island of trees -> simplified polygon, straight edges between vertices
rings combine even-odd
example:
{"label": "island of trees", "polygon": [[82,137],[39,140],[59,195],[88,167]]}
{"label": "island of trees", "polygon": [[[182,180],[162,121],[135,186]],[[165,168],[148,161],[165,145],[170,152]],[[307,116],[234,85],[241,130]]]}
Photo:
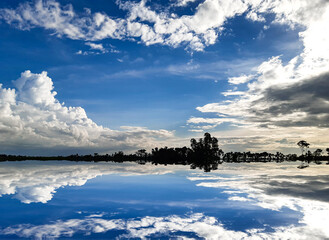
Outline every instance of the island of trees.
{"label": "island of trees", "polygon": [[172,148],[165,147],[161,148],[153,148],[150,154],[144,149],[139,150],[133,154],[125,154],[121,151],[110,154],[101,155],[96,153],[92,155],[78,155],[78,154],[66,156],[51,156],[47,157],[41,156],[30,156],[12,155],[0,154],[0,161],[13,161],[36,160],[46,161],[47,160],[58,160],[79,161],[98,162],[102,161],[113,162],[136,162],[140,164],[152,163],[153,164],[173,164],[190,165],[191,169],[199,168],[207,172],[218,169],[219,164],[226,162],[231,163],[269,162],[297,161],[298,160],[307,163],[313,162],[317,164],[322,164],[325,160],[327,165],[329,162],[329,148],[326,148],[327,155],[323,155],[322,149],[316,149],[313,153],[309,149],[310,144],[303,140],[299,141],[297,144],[301,150],[301,155],[293,154],[288,154],[286,155],[280,152],[276,152],[275,154],[266,152],[257,153],[247,152],[228,152],[224,153],[219,147],[217,138],[212,137],[210,133],[205,133],[203,138],[197,140],[193,138],[190,141],[190,147]]}

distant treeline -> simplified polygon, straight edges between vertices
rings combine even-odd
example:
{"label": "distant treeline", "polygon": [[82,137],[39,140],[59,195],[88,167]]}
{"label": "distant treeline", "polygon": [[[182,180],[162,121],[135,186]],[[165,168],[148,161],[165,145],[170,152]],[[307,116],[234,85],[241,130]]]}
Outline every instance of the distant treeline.
{"label": "distant treeline", "polygon": [[[285,154],[278,152],[274,154],[266,152],[259,153],[243,152],[229,152],[225,153],[219,148],[217,138],[213,137],[208,133],[204,133],[204,138],[200,138],[198,141],[192,137],[191,142],[191,147],[173,148],[163,147],[165,148],[154,148],[150,154],[145,149],[141,149],[133,154],[125,154],[121,151],[111,154],[99,155],[98,153],[94,153],[94,155],[84,155],[54,156],[49,157],[39,156],[0,155],[0,161],[13,161],[36,160],[46,161],[47,160],[61,160],[76,161],[99,162],[103,161],[116,162],[136,162],[140,164],[152,163],[153,164],[171,164],[190,165],[192,169],[199,168],[207,172],[217,169],[219,164],[226,162],[230,163],[237,162],[235,163],[264,162],[272,162],[295,161],[299,160],[307,162],[313,162],[320,164],[324,161],[329,161],[329,156],[323,156],[322,155],[322,150],[318,149],[314,152],[306,151],[309,147],[310,144],[303,140],[296,144],[301,148],[302,153],[299,157],[297,154]],[[329,154],[329,147],[326,150]]]}

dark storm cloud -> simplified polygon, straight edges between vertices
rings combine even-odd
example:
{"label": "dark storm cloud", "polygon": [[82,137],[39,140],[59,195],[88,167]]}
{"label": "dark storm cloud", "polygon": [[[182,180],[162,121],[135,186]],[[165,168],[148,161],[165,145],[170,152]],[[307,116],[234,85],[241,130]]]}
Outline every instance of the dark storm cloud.
{"label": "dark storm cloud", "polygon": [[[255,108],[250,110],[254,113],[254,117],[249,120],[263,123],[262,126],[265,127],[269,124],[279,126],[306,126],[329,127],[329,73],[327,73],[290,85],[284,88],[280,87],[271,87],[265,90],[262,98],[254,102],[254,107],[264,103],[268,104],[269,106],[260,110]],[[295,114],[293,113],[301,113],[304,114],[293,119],[290,118],[284,119],[285,115]],[[273,121],[269,121],[270,118],[274,118]],[[281,117],[275,120],[277,116]]]}

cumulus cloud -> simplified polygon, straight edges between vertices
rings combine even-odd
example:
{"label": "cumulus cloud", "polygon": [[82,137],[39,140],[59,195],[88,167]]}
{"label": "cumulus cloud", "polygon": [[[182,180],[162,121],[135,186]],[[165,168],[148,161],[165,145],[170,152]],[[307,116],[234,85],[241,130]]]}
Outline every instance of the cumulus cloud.
{"label": "cumulus cloud", "polygon": [[[174,133],[164,130],[152,130],[142,127],[123,127],[121,131],[106,128],[97,124],[87,117],[85,110],[80,107],[68,107],[58,101],[54,89],[52,80],[48,77],[46,71],[39,74],[35,74],[28,71],[22,73],[20,78],[14,81],[15,89],[4,88],[0,85],[0,131],[2,135],[0,142],[2,151],[7,152],[20,150],[22,154],[36,151],[40,154],[42,152],[47,154],[47,149],[52,149],[58,153],[66,149],[72,151],[74,148],[77,152],[90,151],[108,151],[130,149],[135,149],[143,146],[149,149],[157,140],[161,146],[160,142],[172,137]],[[19,144],[20,148],[16,149]]]}

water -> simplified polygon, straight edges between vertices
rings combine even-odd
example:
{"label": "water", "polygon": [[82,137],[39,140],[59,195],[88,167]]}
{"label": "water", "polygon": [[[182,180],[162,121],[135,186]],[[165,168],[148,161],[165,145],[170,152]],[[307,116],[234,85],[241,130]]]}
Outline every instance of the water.
{"label": "water", "polygon": [[192,170],[187,166],[155,166],[150,164],[140,165],[133,163],[95,163],[56,161],[43,162],[35,161],[26,161],[22,162],[0,162],[0,239],[117,239],[248,239],[329,239],[329,165],[313,165],[304,169],[297,169],[298,163],[256,163],[222,164],[217,171],[206,173],[200,170]]}

